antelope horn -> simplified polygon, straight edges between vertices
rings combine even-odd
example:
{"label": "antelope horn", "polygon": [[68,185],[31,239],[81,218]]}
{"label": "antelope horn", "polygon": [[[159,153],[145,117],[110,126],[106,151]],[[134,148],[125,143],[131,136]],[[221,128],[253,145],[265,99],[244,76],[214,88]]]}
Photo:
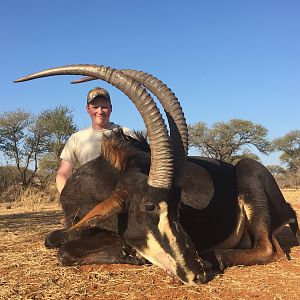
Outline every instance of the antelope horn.
{"label": "antelope horn", "polygon": [[[120,70],[125,74],[132,77],[132,78],[145,87],[152,93],[155,95],[162,105],[166,113],[168,119],[170,130],[170,135],[175,164],[175,167],[180,170],[183,162],[184,162],[188,152],[188,131],[186,121],[180,103],[178,99],[169,87],[157,78],[150,74],[144,72],[133,70]],[[88,77],[84,77],[77,80],[71,81],[72,84],[94,80],[97,78]]]}
{"label": "antelope horn", "polygon": [[99,79],[97,78],[91,77],[85,76],[87,77],[83,77],[79,79],[74,80],[69,83],[73,84],[75,84],[91,81]]}
{"label": "antelope horn", "polygon": [[168,120],[170,131],[170,135],[175,163],[175,167],[180,170],[183,162],[184,162],[187,155],[188,149],[188,133],[186,121],[179,100],[168,86],[160,80],[152,75],[144,72],[133,70],[120,70],[125,74],[132,77],[136,81],[148,89],[149,91],[155,95],[162,105],[166,113]]}
{"label": "antelope horn", "polygon": [[116,70],[109,67],[93,65],[70,65],[46,70],[26,76],[15,81],[16,82],[20,82],[48,76],[61,75],[79,75],[88,76],[101,79],[113,85],[127,95],[137,108],[141,115],[145,123],[149,136],[151,152],[151,163],[148,181],[148,185],[153,187],[169,189],[171,187],[173,178],[173,162],[170,144],[167,129],[159,110],[151,97],[142,86],[130,77]]}

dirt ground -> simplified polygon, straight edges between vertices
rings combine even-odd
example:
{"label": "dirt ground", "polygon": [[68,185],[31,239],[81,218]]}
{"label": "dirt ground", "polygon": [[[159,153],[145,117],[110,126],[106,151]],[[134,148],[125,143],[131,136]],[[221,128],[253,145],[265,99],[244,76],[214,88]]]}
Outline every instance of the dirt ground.
{"label": "dirt ground", "polygon": [[[239,267],[227,268],[223,275],[217,275],[207,284],[196,286],[186,286],[174,281],[161,270],[155,266],[105,265],[78,267],[61,267],[56,258],[56,250],[49,250],[44,247],[44,238],[46,234],[55,229],[60,228],[59,222],[61,212],[58,206],[49,206],[30,210],[23,208],[7,208],[7,205],[1,204],[0,209],[0,299],[157,299],[287,299],[300,299],[300,246],[296,246],[296,240],[286,226],[278,236],[280,242],[286,252],[289,259],[263,266]],[[296,191],[284,191],[286,199],[290,202],[300,215],[300,190]]]}

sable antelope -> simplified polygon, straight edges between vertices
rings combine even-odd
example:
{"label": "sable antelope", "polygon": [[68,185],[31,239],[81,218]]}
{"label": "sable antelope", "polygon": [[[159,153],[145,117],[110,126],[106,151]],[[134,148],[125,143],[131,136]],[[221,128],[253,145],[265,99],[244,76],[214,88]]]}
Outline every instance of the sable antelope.
{"label": "sable antelope", "polygon": [[[50,69],[21,78],[17,82],[48,76],[68,74],[89,76],[107,81],[123,91],[132,100],[143,117],[149,135],[150,152],[146,142],[138,135],[135,139],[117,131],[105,141],[101,155],[96,159],[87,163],[70,177],[61,195],[61,201],[66,218],[72,227],[51,233],[46,239],[46,246],[60,246],[59,258],[63,264],[109,263],[115,262],[144,263],[143,259],[138,258],[135,254],[134,249],[143,257],[174,275],[186,283],[203,282],[207,280],[206,269],[209,265],[197,255],[213,253],[222,267],[237,265],[262,264],[277,260],[284,254],[273,234],[288,222],[300,242],[300,237],[296,215],[291,207],[284,199],[272,175],[260,164],[250,159],[242,160],[235,166],[217,160],[186,156],[188,145],[186,123],[177,98],[163,83],[151,75],[135,71],[118,71],[107,67],[87,65],[75,65]],[[152,99],[141,85],[149,89],[161,102],[167,114],[170,127],[171,148],[166,127],[159,112]]]}

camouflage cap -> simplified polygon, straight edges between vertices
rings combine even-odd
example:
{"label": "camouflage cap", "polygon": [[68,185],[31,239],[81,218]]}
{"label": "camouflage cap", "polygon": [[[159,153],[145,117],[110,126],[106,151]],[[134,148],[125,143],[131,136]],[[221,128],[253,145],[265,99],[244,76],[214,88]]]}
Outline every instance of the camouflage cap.
{"label": "camouflage cap", "polygon": [[96,97],[102,97],[111,102],[109,93],[108,92],[108,91],[103,88],[99,87],[96,87],[94,88],[88,92],[87,97],[87,104],[91,103]]}

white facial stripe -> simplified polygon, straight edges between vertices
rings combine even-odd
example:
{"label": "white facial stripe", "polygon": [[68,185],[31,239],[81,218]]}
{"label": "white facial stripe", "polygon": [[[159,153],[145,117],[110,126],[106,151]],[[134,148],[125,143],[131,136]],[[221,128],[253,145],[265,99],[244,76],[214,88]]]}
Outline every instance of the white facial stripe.
{"label": "white facial stripe", "polygon": [[162,248],[160,244],[154,236],[152,232],[149,231],[147,235],[147,247],[142,250],[142,253],[144,257],[154,264],[158,266],[159,266],[165,270],[171,270],[174,274],[176,270],[176,263],[174,259]]}
{"label": "white facial stripe", "polygon": [[183,256],[180,251],[176,240],[176,236],[173,233],[170,226],[168,218],[168,213],[167,204],[166,202],[162,202],[159,204],[160,208],[160,218],[158,226],[159,231],[161,234],[161,236],[166,236],[170,243],[171,249],[174,251],[175,259],[182,267],[184,264],[184,260]]}
{"label": "white facial stripe", "polygon": [[[164,234],[168,239],[170,244],[170,246],[174,253],[174,258],[175,260],[180,266],[184,271],[187,277],[188,281],[193,281],[195,274],[189,270],[188,269],[186,265],[184,257],[182,253],[179,248],[176,238],[176,237],[172,231],[169,221],[168,216],[168,207],[166,202],[162,202],[159,204],[161,213],[160,214],[160,220],[158,226],[159,231],[163,237]],[[186,245],[184,246],[189,247],[187,243]],[[178,231],[177,227],[176,230]]]}
{"label": "white facial stripe", "polygon": [[173,233],[170,226],[168,218],[168,207],[166,202],[162,202],[159,204],[160,208],[160,214],[158,228],[160,235],[159,239],[166,236],[169,241],[169,245],[172,250],[175,256],[173,257],[163,249],[155,236],[150,231],[147,235],[147,248],[143,249],[142,254],[146,258],[154,264],[159,266],[165,270],[170,270],[174,274],[176,274],[176,264],[179,264],[182,269],[185,273],[187,277],[187,282],[192,282],[194,278],[195,274],[188,269],[185,263],[185,261],[177,243],[176,237]]}

